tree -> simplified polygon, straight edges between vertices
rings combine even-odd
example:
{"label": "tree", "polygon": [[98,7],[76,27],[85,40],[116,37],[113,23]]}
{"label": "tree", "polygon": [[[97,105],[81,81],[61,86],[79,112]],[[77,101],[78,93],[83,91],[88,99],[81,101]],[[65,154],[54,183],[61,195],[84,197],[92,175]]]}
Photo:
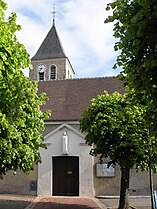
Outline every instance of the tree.
{"label": "tree", "polygon": [[139,105],[132,105],[131,100],[128,95],[122,95],[116,92],[110,95],[105,91],[104,94],[99,96],[95,99],[92,100],[90,106],[84,112],[80,120],[80,126],[81,130],[87,134],[85,138],[87,145],[93,145],[90,154],[93,155],[100,155],[100,160],[102,160],[109,157],[110,159],[108,166],[113,165],[119,164],[121,171],[121,185],[120,194],[119,209],[125,209],[129,208],[129,180],[130,170],[134,167],[144,169],[148,164],[148,133],[146,128],[145,128],[143,116],[145,113],[145,108]]}
{"label": "tree", "polygon": [[156,123],[157,125],[157,37],[157,0],[114,0],[113,2],[108,4],[106,10],[112,10],[113,12],[112,16],[109,16],[105,21],[106,23],[111,22],[115,22],[114,27],[114,35],[118,40],[114,47],[116,51],[119,50],[120,54],[117,58],[117,62],[114,66],[115,69],[118,65],[122,67],[122,71],[119,77],[124,80],[125,86],[130,89],[134,89],[135,93],[135,101],[140,102],[150,107],[147,110],[147,120],[148,124],[151,124],[150,131],[155,131],[157,135]]}
{"label": "tree", "polygon": [[[130,91],[134,90],[134,101],[139,102],[148,106],[146,114],[146,121],[150,133],[157,136],[157,131],[156,127],[157,121],[157,59],[157,29],[157,0],[115,0],[108,4],[106,10],[112,10],[113,12],[112,16],[109,16],[105,21],[106,23],[111,22],[115,22],[114,27],[114,35],[118,40],[114,47],[116,51],[120,50],[120,54],[117,58],[117,62],[114,66],[115,69],[118,65],[122,67],[122,71],[118,78],[123,80],[125,85]],[[156,141],[156,137],[153,137],[151,144],[149,143],[150,147],[154,150],[156,150],[157,143]],[[156,170],[155,165],[150,161],[151,167]],[[151,152],[150,159],[153,159],[154,154],[155,153]],[[153,202],[152,207],[153,209]]]}
{"label": "tree", "polygon": [[17,39],[16,34],[15,36],[16,31],[20,30],[20,26],[16,24],[16,14],[12,13],[6,21],[5,16],[5,12],[7,5],[1,0],[0,1],[0,176],[3,177],[9,169],[15,171],[19,168],[27,174],[32,168],[34,162],[37,163],[41,161],[39,152],[39,148],[44,146],[42,143],[43,138],[41,132],[44,128],[44,121],[48,116],[50,112],[42,112],[39,108],[45,103],[47,96],[43,94],[38,95],[38,87],[36,82],[30,82],[29,79],[24,76],[22,70],[30,66],[30,61],[29,56],[25,48]]}

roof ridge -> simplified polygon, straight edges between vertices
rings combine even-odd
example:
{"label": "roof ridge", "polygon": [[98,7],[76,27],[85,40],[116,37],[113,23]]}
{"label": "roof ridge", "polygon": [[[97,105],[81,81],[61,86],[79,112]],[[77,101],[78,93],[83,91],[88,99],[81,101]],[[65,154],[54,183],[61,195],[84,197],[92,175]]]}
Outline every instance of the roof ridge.
{"label": "roof ridge", "polygon": [[76,79],[80,80],[83,79],[81,80],[90,79],[92,80],[93,79],[98,79],[111,78],[116,78],[116,76],[103,76],[101,77],[89,77],[77,78],[73,78],[73,80]]}
{"label": "roof ridge", "polygon": [[42,83],[43,82],[53,82],[66,81],[80,80],[88,80],[101,79],[115,78],[118,78],[115,76],[107,76],[103,77],[90,77],[80,78],[66,79],[60,79],[52,80],[42,81],[38,81]]}

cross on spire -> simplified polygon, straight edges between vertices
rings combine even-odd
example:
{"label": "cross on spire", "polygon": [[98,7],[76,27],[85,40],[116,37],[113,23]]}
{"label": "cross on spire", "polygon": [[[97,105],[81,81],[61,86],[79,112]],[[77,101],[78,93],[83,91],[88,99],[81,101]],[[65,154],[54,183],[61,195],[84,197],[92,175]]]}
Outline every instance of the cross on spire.
{"label": "cross on spire", "polygon": [[56,12],[55,7],[55,3],[53,6],[53,13],[52,11],[53,17],[53,27],[55,24],[55,16]]}

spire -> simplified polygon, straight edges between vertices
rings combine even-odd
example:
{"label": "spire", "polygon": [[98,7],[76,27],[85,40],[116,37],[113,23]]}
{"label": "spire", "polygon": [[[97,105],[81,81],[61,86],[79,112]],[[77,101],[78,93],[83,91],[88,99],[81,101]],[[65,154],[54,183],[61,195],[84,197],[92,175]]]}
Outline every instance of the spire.
{"label": "spire", "polygon": [[54,22],[52,27],[53,28],[51,28],[43,42],[39,48],[37,52],[33,58],[31,59],[34,60],[42,60],[46,59],[61,58],[66,58],[66,56],[60,40],[54,24]]}
{"label": "spire", "polygon": [[66,58],[66,56],[60,40],[56,30],[55,23],[55,16],[56,12],[55,7],[55,3],[53,6],[53,13],[52,11],[53,17],[53,23],[52,28],[51,28],[43,42],[34,56],[33,58],[32,56],[32,60],[41,60],[45,59],[62,58]]}
{"label": "spire", "polygon": [[52,11],[53,17],[53,27],[55,24],[55,16],[56,12],[55,7],[55,3],[53,6],[53,13]]}

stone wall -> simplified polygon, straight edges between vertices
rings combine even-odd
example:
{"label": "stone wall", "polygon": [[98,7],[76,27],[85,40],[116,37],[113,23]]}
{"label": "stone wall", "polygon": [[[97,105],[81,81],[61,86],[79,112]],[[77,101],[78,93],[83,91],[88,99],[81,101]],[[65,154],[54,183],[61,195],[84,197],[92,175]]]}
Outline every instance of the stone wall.
{"label": "stone wall", "polygon": [[[67,72],[66,68],[69,69],[70,69],[68,64],[67,63],[67,58],[61,58],[57,59],[42,60],[38,60],[32,61],[33,69],[34,70],[30,70],[29,74],[30,80],[38,80],[38,67],[41,63],[42,64],[46,65],[47,69],[46,67],[45,74],[45,81],[51,80],[50,79],[50,67],[53,65],[55,65],[57,70],[57,80],[63,80],[67,78],[68,78],[66,74],[68,74],[68,70]],[[69,70],[71,75],[72,71]]]}
{"label": "stone wall", "polygon": [[[113,177],[97,177],[96,174],[96,163],[100,161],[99,160],[98,158],[95,159],[94,172],[94,182],[95,194],[96,196],[103,195],[119,195],[120,193],[120,186],[121,176],[120,167],[118,166],[115,167],[115,176]],[[130,172],[130,192],[129,190],[130,195],[134,196],[143,195],[150,195],[149,180],[149,173],[146,171],[143,172],[139,171],[138,172],[134,169],[133,168]],[[154,190],[157,190],[157,175],[154,174],[153,179],[154,177]]]}
{"label": "stone wall", "polygon": [[4,177],[4,178],[0,180],[0,194],[10,194],[27,195],[36,195],[37,193],[37,164],[36,166],[35,164],[33,172],[32,170],[29,175],[24,174],[22,171],[18,170],[15,175],[13,172],[9,171]]}

